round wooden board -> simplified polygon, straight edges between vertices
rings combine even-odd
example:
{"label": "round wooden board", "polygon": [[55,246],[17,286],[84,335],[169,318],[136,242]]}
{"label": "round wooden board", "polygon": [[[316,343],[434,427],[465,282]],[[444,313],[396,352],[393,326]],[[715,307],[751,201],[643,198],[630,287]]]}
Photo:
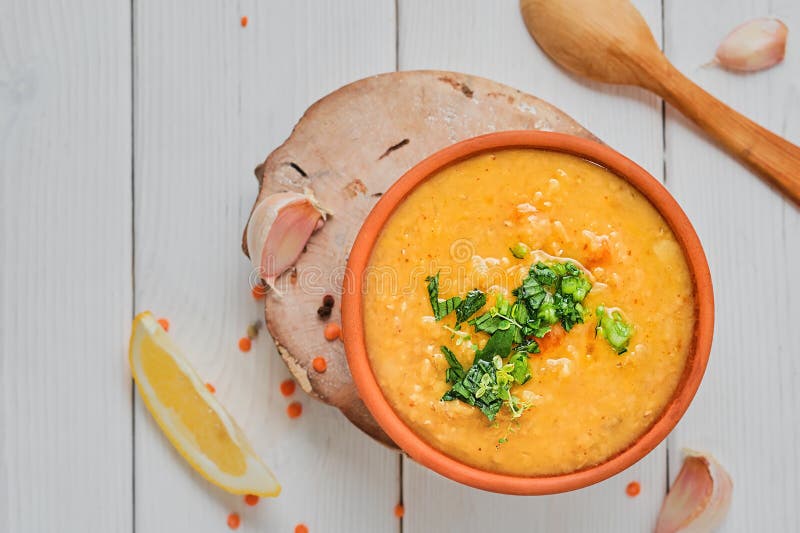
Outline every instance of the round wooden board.
{"label": "round wooden board", "polygon": [[[494,131],[524,129],[555,131],[591,138],[595,137],[563,112],[544,101],[500,83],[459,73],[440,71],[410,71],[378,75],[346,85],[318,101],[308,109],[284,144],[271,153],[255,171],[261,187],[256,204],[266,195],[282,191],[312,189],[322,206],[334,212],[322,228],[311,237],[293,272],[287,272],[275,283],[281,295],[271,290],[265,300],[265,321],[281,356],[302,388],[309,394],[340,409],[350,421],[378,441],[393,446],[359,398],[350,373],[341,341],[328,342],[323,337],[325,322],[316,315],[325,294],[335,295],[336,303],[329,321],[340,323],[339,299],[348,253],[362,223],[380,195],[407,170],[433,152],[461,140]],[[312,360],[319,355],[327,359],[327,372],[317,374],[312,367]]]}

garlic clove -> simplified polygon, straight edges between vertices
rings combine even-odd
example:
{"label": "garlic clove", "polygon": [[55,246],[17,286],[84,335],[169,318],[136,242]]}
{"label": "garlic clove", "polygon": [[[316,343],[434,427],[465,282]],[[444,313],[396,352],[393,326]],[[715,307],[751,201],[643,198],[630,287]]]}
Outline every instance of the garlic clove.
{"label": "garlic clove", "polygon": [[686,451],[683,465],[663,503],[658,517],[655,533],[707,533],[714,530],[722,521],[729,509],[733,483],[729,475],[712,456],[698,452]]}
{"label": "garlic clove", "polygon": [[247,229],[247,244],[253,266],[261,277],[271,286],[278,277],[296,262],[312,234],[323,226],[327,212],[319,206],[311,191],[306,190],[303,194],[294,192],[275,193],[262,199],[253,211]]}
{"label": "garlic clove", "polygon": [[251,214],[247,227],[247,246],[252,265],[256,270],[260,269],[261,260],[264,244],[280,209],[294,202],[299,202],[304,200],[303,194],[292,192],[284,192],[270,195],[258,202]]}
{"label": "garlic clove", "polygon": [[263,248],[260,266],[264,271],[262,277],[268,281],[273,280],[295,263],[312,234],[317,229],[318,223],[322,220],[320,214],[313,205],[308,202],[295,202],[281,209],[269,232]]}
{"label": "garlic clove", "polygon": [[768,68],[782,61],[784,57],[788,32],[787,26],[779,20],[772,18],[759,18],[748,21],[739,26],[727,35],[718,48],[715,55],[715,61],[723,68],[736,71],[749,72],[756,71]]}

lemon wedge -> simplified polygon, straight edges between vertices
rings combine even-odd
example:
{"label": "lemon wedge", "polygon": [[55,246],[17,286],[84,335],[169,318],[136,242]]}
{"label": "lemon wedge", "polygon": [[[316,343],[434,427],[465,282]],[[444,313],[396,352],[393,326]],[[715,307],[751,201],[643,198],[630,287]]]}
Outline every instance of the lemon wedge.
{"label": "lemon wedge", "polygon": [[230,415],[208,389],[152,314],[144,311],[134,319],[130,343],[130,363],[133,376],[146,406],[166,436],[177,450],[192,467],[210,482],[233,494],[251,494],[264,497],[277,496],[281,488],[271,471],[254,452],[242,431]]}

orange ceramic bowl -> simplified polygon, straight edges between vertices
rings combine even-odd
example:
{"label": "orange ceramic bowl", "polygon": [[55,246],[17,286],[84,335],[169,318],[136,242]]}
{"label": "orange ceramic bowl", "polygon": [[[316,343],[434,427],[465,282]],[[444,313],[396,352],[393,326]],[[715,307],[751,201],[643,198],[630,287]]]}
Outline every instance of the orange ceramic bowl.
{"label": "orange ceramic bowl", "polygon": [[[537,495],[563,492],[585,487],[615,475],[638,461],[657,446],[675,426],[687,409],[699,386],[706,367],[711,347],[714,322],[714,303],[710,272],[700,241],[684,212],[661,183],[636,164],[607,146],[587,139],[557,133],[530,131],[509,131],[494,133],[465,140],[434,153],[407,172],[385,193],[366,219],[355,241],[349,259],[342,303],[343,336],[348,363],[360,396],[379,425],[405,452],[418,462],[451,479],[481,489],[508,494]],[[672,398],[661,415],[649,429],[626,449],[602,463],[571,473],[550,476],[526,477],[495,473],[467,465],[434,448],[417,435],[395,412],[384,396],[370,366],[364,339],[363,278],[374,246],[384,225],[395,209],[416,186],[447,165],[485,151],[507,148],[534,148],[568,153],[599,164],[627,181],[645,196],[668,223],[682,247],[693,278],[697,315],[693,343],[682,377]]]}

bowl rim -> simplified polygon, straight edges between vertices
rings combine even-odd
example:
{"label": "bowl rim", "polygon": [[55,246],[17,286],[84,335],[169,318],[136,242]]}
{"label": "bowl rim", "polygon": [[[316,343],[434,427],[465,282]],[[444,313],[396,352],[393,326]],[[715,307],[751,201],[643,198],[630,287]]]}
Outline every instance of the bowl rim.
{"label": "bowl rim", "polygon": [[[417,462],[448,478],[479,489],[508,494],[527,495],[551,494],[583,488],[608,478],[628,468],[649,453],[670,433],[687,409],[700,384],[709,358],[714,326],[714,300],[710,271],[700,240],[685,213],[663,185],[640,166],[611,148],[593,140],[560,133],[525,130],[514,130],[486,134],[461,141],[437,151],[408,170],[385,192],[366,218],[355,240],[348,260],[342,298],[342,334],[348,364],[360,397],[376,421],[395,443]],[[697,312],[692,349],[675,392],[661,415],[650,428],[627,448],[603,462],[575,472],[545,476],[519,476],[488,471],[468,465],[435,448],[420,437],[399,417],[383,394],[369,362],[364,339],[363,292],[363,273],[368,265],[372,250],[386,222],[411,191],[439,170],[461,160],[486,151],[515,148],[530,148],[561,152],[577,156],[606,168],[632,185],[644,195],[668,223],[682,248],[693,279]]]}

